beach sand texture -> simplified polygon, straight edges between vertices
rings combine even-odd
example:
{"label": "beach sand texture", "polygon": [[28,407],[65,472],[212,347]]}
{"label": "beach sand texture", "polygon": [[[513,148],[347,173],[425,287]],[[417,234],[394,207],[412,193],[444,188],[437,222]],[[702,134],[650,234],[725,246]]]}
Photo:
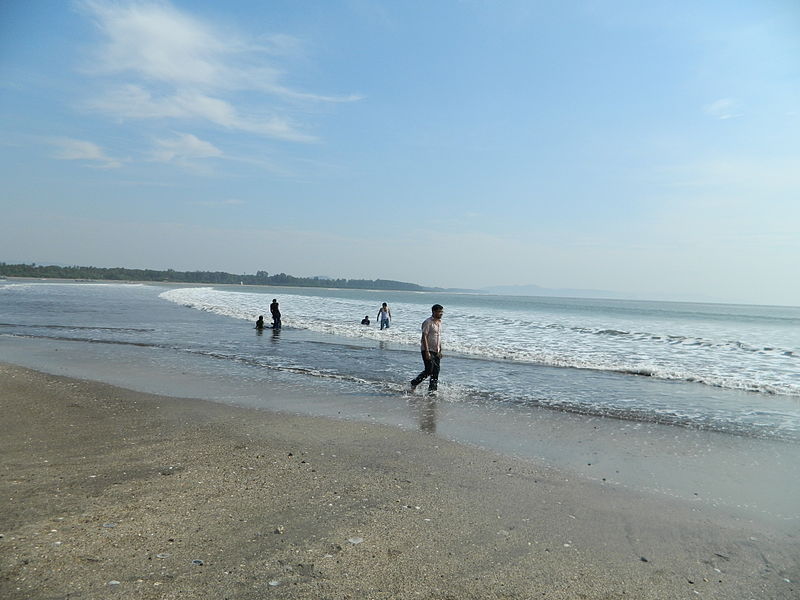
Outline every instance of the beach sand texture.
{"label": "beach sand texture", "polygon": [[48,375],[0,364],[0,408],[3,422],[0,440],[0,597],[7,599],[108,598],[154,599],[371,598],[459,599],[524,598],[560,599],[799,598],[798,538],[764,524],[745,521],[710,507],[582,480],[537,464],[450,442],[426,434],[370,424],[286,415],[191,400],[152,396],[102,384]]}

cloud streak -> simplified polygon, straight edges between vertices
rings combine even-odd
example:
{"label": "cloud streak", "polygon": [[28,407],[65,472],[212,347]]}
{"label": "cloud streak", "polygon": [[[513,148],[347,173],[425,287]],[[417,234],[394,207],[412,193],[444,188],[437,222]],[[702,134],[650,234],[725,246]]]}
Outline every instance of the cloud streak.
{"label": "cloud streak", "polygon": [[221,207],[240,206],[246,203],[242,200],[234,198],[228,198],[228,199],[205,201],[191,201],[186,203],[193,206],[212,207]]}
{"label": "cloud streak", "polygon": [[734,99],[730,98],[722,98],[709,104],[704,107],[704,112],[708,115],[717,119],[724,120],[741,117],[744,114],[741,112],[740,103]]}
{"label": "cloud streak", "polygon": [[355,95],[337,97],[297,91],[281,83],[282,71],[270,62],[279,49],[292,47],[292,36],[279,36],[280,43],[257,44],[239,34],[180,11],[167,2],[110,2],[106,0],[83,0],[77,6],[92,19],[104,38],[87,72],[107,80],[107,88],[96,98],[86,103],[89,108],[123,119],[181,119],[208,122],[223,128],[294,142],[312,142],[315,137],[301,131],[300,127],[285,115],[287,102],[349,102],[361,99]]}
{"label": "cloud streak", "polygon": [[153,153],[153,159],[160,162],[186,162],[193,159],[222,157],[223,153],[219,149],[209,142],[202,140],[191,134],[177,133],[174,138],[156,140],[156,148]]}
{"label": "cloud streak", "polygon": [[317,140],[315,136],[301,133],[288,118],[273,115],[260,118],[243,118],[230,102],[189,90],[158,96],[141,86],[133,84],[125,84],[108,90],[103,96],[88,103],[89,108],[126,119],[173,119],[203,121],[212,123],[226,129],[252,133],[294,142],[309,142]]}
{"label": "cloud streak", "polygon": [[69,138],[52,138],[48,142],[55,147],[56,151],[53,157],[62,160],[71,160],[88,161],[98,168],[118,168],[122,164],[120,160],[108,156],[102,148],[96,144],[88,141]]}

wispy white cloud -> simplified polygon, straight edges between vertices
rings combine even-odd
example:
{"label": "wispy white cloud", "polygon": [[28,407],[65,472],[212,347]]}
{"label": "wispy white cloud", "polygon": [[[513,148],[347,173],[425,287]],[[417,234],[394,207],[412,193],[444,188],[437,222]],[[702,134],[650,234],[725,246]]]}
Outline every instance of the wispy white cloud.
{"label": "wispy white cloud", "polygon": [[91,108],[123,118],[138,119],[194,119],[213,123],[227,129],[258,134],[291,141],[305,142],[317,140],[314,136],[301,133],[288,118],[273,115],[261,118],[243,118],[228,101],[189,91],[157,96],[141,86],[133,84],[126,84],[108,90],[103,96],[93,100],[88,103]]}
{"label": "wispy white cloud", "polygon": [[225,199],[218,200],[198,201],[191,201],[186,204],[195,206],[214,207],[239,206],[245,204],[244,201],[236,198],[229,198]]}
{"label": "wispy white cloud", "polygon": [[103,149],[95,143],[83,140],[68,138],[53,138],[47,141],[57,149],[53,157],[62,160],[74,160],[89,161],[97,168],[117,168],[121,166],[121,161],[107,155]]}
{"label": "wispy white cloud", "polygon": [[[339,96],[321,95],[295,90],[281,83],[282,71],[270,61],[270,57],[291,52],[300,42],[290,36],[278,34],[253,41],[235,31],[228,30],[179,10],[166,1],[112,2],[105,0],[82,0],[78,6],[93,19],[104,39],[87,71],[92,74],[109,78],[109,87],[87,105],[117,117],[133,119],[199,119],[226,128],[292,141],[309,142],[316,138],[303,132],[284,113],[280,103],[287,101],[346,102],[361,99],[357,95]],[[246,103],[239,94],[245,92],[251,98]],[[253,93],[258,94],[256,102],[252,101]]]}
{"label": "wispy white cloud", "polygon": [[731,98],[722,98],[704,106],[704,112],[711,117],[722,120],[737,118],[743,116],[740,102]]}
{"label": "wispy white cloud", "polygon": [[666,167],[659,170],[659,177],[670,186],[678,188],[712,188],[722,190],[734,190],[740,195],[744,194],[753,197],[753,195],[778,194],[794,199],[800,195],[800,155],[762,158],[731,156],[719,156],[689,164]]}
{"label": "wispy white cloud", "polygon": [[160,162],[185,162],[194,159],[211,158],[220,157],[224,154],[219,149],[209,142],[200,139],[192,134],[177,133],[173,138],[156,140],[156,148],[153,153],[153,159]]}

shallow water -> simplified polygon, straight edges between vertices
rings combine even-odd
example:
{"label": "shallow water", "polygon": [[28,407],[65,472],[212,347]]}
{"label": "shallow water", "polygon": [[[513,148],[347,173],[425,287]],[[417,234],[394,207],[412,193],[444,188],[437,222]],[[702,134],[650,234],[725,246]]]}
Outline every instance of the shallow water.
{"label": "shallow water", "polygon": [[[800,308],[785,308],[421,293],[243,287],[221,288],[99,284],[7,283],[0,286],[0,334],[107,345],[135,345],[161,352],[168,361],[180,354],[226,361],[230,373],[249,365],[267,369],[273,379],[305,374],[308,385],[373,395],[400,393],[422,366],[418,352],[419,326],[433,302],[445,303],[444,337],[445,353],[439,393],[448,401],[499,407],[509,403],[643,422],[657,422],[743,435],[800,440]],[[284,330],[256,332],[252,324],[277,295],[282,305]],[[359,325],[364,313],[374,317],[381,300],[389,302],[395,317],[389,330]]]}

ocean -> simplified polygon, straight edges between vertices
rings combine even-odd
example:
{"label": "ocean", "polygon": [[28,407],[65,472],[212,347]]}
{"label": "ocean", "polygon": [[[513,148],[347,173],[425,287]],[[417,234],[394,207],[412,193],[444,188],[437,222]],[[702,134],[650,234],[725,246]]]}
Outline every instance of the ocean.
{"label": "ocean", "polygon": [[[264,379],[304,379],[304,386],[367,395],[402,395],[421,366],[419,351],[420,326],[435,301],[446,306],[443,323],[444,353],[439,396],[441,402],[539,406],[554,410],[712,430],[741,435],[800,440],[800,307],[759,306],[357,290],[215,286],[200,287],[135,284],[27,282],[0,283],[0,335],[72,343],[86,347],[130,346],[158,351],[161,356],[218,360],[229,371],[251,379],[255,368]],[[283,313],[283,330],[258,333],[253,326],[259,314],[269,323],[269,302],[277,297]],[[380,331],[375,317],[383,301],[388,302],[394,318],[389,329]],[[368,327],[359,323],[366,314],[374,322]]]}
{"label": "ocean", "polygon": [[[0,360],[55,374],[98,380],[145,392],[195,398],[308,415],[348,419],[419,430],[457,441],[534,459],[580,476],[647,491],[740,508],[800,522],[800,307],[781,307],[394,291],[0,280]],[[444,305],[443,332],[444,353],[438,395],[427,397],[424,384],[411,396],[407,384],[423,367],[419,350],[420,325],[435,302]],[[281,305],[283,329],[258,331],[253,325],[260,314],[269,322],[269,304],[274,297]],[[375,318],[382,302],[387,302],[394,316],[390,328],[381,332]],[[366,314],[373,325],[359,324]]]}

